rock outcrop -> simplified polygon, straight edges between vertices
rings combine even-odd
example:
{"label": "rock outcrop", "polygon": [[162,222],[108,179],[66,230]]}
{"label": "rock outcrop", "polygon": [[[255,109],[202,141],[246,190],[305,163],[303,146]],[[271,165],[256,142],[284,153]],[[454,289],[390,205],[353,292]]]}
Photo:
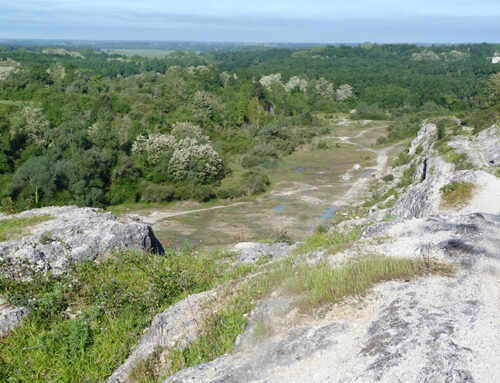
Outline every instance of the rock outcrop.
{"label": "rock outcrop", "polygon": [[216,296],[216,292],[213,290],[189,296],[163,312],[155,316],[150,327],[134,349],[130,356],[112,375],[108,380],[109,383],[118,383],[130,381],[133,371],[159,348],[172,350],[185,348],[196,338],[201,324],[204,317],[213,307],[214,300]]}
{"label": "rock outcrop", "polygon": [[23,307],[9,307],[0,305],[0,337],[4,336],[11,330],[12,330],[20,324],[24,318],[28,316],[30,312],[29,308]]}
{"label": "rock outcrop", "polygon": [[0,242],[0,273],[10,278],[24,277],[26,272],[50,272],[54,274],[65,272],[71,263],[89,260],[118,249],[133,249],[143,251],[152,251],[163,252],[162,246],[153,233],[151,227],[141,222],[130,219],[119,219],[111,213],[102,213],[94,208],[79,208],[71,205],[62,207],[48,207],[26,211],[12,216],[1,216],[0,220],[41,216],[49,216],[50,219],[27,229],[29,232],[23,238]]}
{"label": "rock outcrop", "polygon": [[283,258],[290,254],[296,246],[296,244],[280,243],[271,243],[273,244],[250,242],[242,242],[233,246],[233,251],[238,252],[238,261],[242,263],[255,263],[262,257],[266,257],[275,260]]}

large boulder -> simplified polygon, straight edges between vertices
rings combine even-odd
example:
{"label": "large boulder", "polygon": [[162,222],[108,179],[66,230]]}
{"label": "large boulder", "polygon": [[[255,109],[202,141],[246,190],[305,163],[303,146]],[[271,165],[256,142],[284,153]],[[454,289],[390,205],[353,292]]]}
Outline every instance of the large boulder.
{"label": "large boulder", "polygon": [[59,274],[65,272],[70,264],[90,260],[119,249],[131,249],[145,251],[163,252],[163,248],[153,233],[151,227],[139,221],[130,218],[120,219],[110,213],[104,213],[94,208],[79,208],[75,206],[66,206],[62,207],[48,207],[26,211],[12,216],[1,216],[0,220],[44,216],[50,218],[30,227],[26,228],[26,232],[22,238],[0,242],[0,273],[10,278],[25,277],[28,272],[50,272],[54,274]]}

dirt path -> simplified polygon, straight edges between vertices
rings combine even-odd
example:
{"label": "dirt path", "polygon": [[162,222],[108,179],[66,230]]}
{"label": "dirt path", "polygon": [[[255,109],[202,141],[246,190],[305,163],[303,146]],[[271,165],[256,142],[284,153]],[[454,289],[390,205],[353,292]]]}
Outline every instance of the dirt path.
{"label": "dirt path", "polygon": [[238,202],[233,204],[225,205],[220,205],[212,207],[200,209],[172,212],[155,211],[148,215],[132,214],[128,214],[128,216],[141,218],[140,219],[148,224],[154,224],[163,219],[166,218],[185,215],[195,213],[226,208],[231,207],[247,204],[249,204],[252,202]]}
{"label": "dirt path", "polygon": [[[352,184],[346,193],[332,203],[337,208],[341,206],[349,205],[356,201],[362,199],[367,187],[371,180],[370,175],[373,174],[381,174],[387,166],[388,157],[387,153],[400,144],[395,144],[382,149],[374,149],[365,147],[362,149],[377,154],[376,166],[365,169],[368,174],[364,173],[357,179]],[[348,138],[342,137],[344,143],[354,144]],[[367,131],[371,129],[367,129],[353,138],[362,136]]]}

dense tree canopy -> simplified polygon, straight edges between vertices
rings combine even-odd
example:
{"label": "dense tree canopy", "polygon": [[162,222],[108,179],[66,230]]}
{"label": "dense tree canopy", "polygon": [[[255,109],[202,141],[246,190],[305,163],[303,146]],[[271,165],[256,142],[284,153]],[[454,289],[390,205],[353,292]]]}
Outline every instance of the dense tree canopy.
{"label": "dense tree canopy", "polygon": [[[165,58],[129,57],[88,48],[78,50],[36,46],[0,46],[0,198],[11,197],[20,209],[30,206],[63,203],[98,206],[140,200],[151,201],[188,198],[205,200],[218,195],[225,198],[263,190],[268,182],[259,165],[292,151],[305,140],[324,130],[314,113],[348,112],[353,108],[358,109],[352,118],[395,119],[390,131],[393,138],[404,137],[417,119],[442,108],[456,112],[467,112],[473,124],[482,126],[498,116],[498,66],[490,63],[495,47],[489,44],[422,47],[411,45],[388,45],[367,44],[356,47],[342,46],[332,47],[223,50],[174,51]],[[241,189],[220,190],[220,180],[231,173],[230,162],[237,157],[248,171],[241,180]]]}

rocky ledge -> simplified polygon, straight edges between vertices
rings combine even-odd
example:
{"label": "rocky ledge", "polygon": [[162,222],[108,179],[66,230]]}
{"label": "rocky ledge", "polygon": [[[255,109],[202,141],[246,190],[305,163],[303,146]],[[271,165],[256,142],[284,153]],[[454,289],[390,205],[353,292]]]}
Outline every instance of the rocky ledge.
{"label": "rocky ledge", "polygon": [[65,272],[70,264],[94,259],[115,250],[122,249],[163,252],[163,248],[153,233],[151,227],[139,221],[131,219],[120,219],[108,212],[104,213],[94,208],[79,208],[75,206],[66,206],[62,207],[48,207],[30,210],[11,216],[1,216],[0,220],[46,216],[47,220],[28,228],[29,233],[19,239],[0,242],[0,274],[10,278],[25,278],[28,272],[50,272],[54,274],[59,274]]}

